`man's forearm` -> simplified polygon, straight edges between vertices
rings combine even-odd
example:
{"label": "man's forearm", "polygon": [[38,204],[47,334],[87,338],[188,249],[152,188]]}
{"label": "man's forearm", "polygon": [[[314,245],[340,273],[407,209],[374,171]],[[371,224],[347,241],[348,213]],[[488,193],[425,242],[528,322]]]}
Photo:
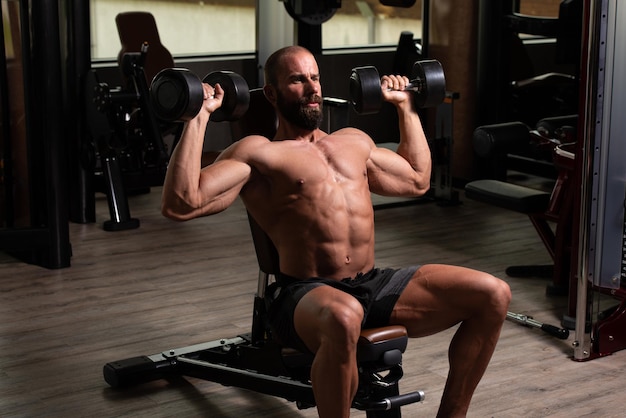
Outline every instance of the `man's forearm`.
{"label": "man's forearm", "polygon": [[403,103],[403,106],[398,106],[398,112],[400,131],[400,142],[398,146],[397,153],[407,160],[413,169],[424,178],[423,183],[427,185],[430,183],[431,164],[431,154],[425,134],[419,116],[408,103]]}
{"label": "man's forearm", "polygon": [[202,113],[194,119],[186,123],[179,141],[171,156],[166,175],[163,189],[162,204],[162,209],[164,213],[179,210],[184,201],[190,200],[190,196],[198,191],[201,167],[201,160],[205,133],[209,115]]}

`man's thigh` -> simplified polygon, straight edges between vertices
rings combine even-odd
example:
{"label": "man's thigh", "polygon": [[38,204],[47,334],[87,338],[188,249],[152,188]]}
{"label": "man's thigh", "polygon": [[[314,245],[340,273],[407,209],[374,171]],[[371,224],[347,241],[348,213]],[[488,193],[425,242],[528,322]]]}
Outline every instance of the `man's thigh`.
{"label": "man's thigh", "polygon": [[391,317],[391,323],[405,325],[411,337],[419,337],[433,334],[449,328],[466,319],[479,304],[485,303],[494,283],[497,279],[486,273],[462,267],[449,265],[431,264],[421,266],[415,273],[395,305]]}

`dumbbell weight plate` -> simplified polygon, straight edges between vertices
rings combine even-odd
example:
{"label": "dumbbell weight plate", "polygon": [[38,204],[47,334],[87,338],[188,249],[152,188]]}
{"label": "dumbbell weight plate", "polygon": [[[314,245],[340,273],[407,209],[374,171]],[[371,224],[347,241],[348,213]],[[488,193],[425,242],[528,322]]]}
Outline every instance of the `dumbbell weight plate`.
{"label": "dumbbell weight plate", "polygon": [[228,121],[233,121],[238,119],[244,115],[248,108],[250,101],[249,87],[244,78],[234,72],[228,71],[217,71],[208,74],[202,81],[214,87],[218,82],[224,91],[224,97],[221,107],[211,114],[210,120],[215,122]]}
{"label": "dumbbell weight plate", "polygon": [[436,60],[424,60],[415,62],[412,72],[412,80],[420,80],[420,92],[414,94],[415,104],[417,108],[424,108],[437,106],[442,103],[445,98],[446,88],[444,72],[440,62]]}
{"label": "dumbbell weight plate", "polygon": [[349,88],[351,101],[357,113],[362,114],[369,114],[376,113],[380,110],[382,103],[382,94],[379,74],[376,68],[371,66],[358,67],[353,69],[350,78],[350,84]]}
{"label": "dumbbell weight plate", "polygon": [[320,25],[333,17],[337,9],[325,4],[328,2],[314,2],[312,1],[304,2],[296,0],[284,0],[284,6],[289,15],[296,21],[310,25]]}
{"label": "dumbbell weight plate", "polygon": [[161,119],[167,121],[174,121],[178,120],[183,121],[189,120],[196,116],[200,110],[203,102],[203,92],[202,83],[198,77],[187,69],[179,68],[169,68],[161,71],[155,76],[151,84],[150,91],[151,98],[156,115]]}

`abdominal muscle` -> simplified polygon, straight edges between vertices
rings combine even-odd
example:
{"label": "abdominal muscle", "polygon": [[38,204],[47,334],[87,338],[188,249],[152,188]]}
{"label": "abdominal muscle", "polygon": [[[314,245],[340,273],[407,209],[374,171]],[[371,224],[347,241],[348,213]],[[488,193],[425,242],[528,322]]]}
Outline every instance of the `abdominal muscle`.
{"label": "abdominal muscle", "polygon": [[334,134],[313,143],[298,141],[273,142],[256,154],[257,158],[251,163],[255,169],[250,180],[242,191],[241,195],[248,210],[271,239],[279,252],[281,273],[297,278],[322,277],[338,279],[353,277],[358,273],[368,271],[374,267],[374,234],[373,213],[366,170],[366,163],[370,150],[366,142],[356,135]]}
{"label": "abdominal muscle", "polygon": [[321,277],[339,279],[356,276],[357,273],[371,270],[374,265],[374,244],[373,211],[366,179],[357,181],[327,182],[304,185],[297,194],[279,195],[283,197],[266,199],[266,204],[259,204],[257,199],[247,201],[246,194],[242,195],[248,209],[271,239],[279,252],[281,272],[292,277],[304,279],[311,277]]}

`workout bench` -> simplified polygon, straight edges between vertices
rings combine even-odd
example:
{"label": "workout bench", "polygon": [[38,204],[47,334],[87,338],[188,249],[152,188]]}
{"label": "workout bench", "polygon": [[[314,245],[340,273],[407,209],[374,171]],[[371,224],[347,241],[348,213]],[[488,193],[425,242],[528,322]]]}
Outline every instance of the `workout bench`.
{"label": "workout bench", "polygon": [[[257,290],[254,299],[251,331],[247,334],[165,351],[151,355],[134,357],[105,364],[103,370],[104,378],[111,387],[120,388],[175,376],[187,376],[199,378],[230,386],[243,388],[293,401],[300,409],[316,406],[310,379],[310,372],[313,356],[278,344],[272,338],[266,324],[266,304],[264,296],[267,287],[279,271],[278,253],[270,239],[248,213],[251,231],[259,266]],[[359,366],[359,387],[352,404],[353,408],[366,411],[367,418],[382,418],[401,417],[401,406],[422,401],[425,396],[423,391],[415,391],[404,394],[399,393],[399,381],[403,375],[402,354],[406,348],[408,340],[406,329],[402,326],[390,326],[373,329],[364,329],[358,342],[357,359]],[[250,108],[243,118],[232,123],[235,139],[250,134],[261,134],[271,138],[276,130],[275,116],[261,89],[251,90]]]}
{"label": "workout bench", "polygon": [[[541,190],[493,179],[476,180],[468,183],[465,188],[466,197],[527,215],[536,230],[553,261],[552,266],[512,266],[507,269],[507,274],[512,277],[545,276],[552,277],[552,284],[547,289],[547,294],[567,294],[572,282],[570,271],[573,188],[571,180],[574,168],[575,146],[574,138],[575,116],[574,117],[548,118],[538,122],[536,130],[531,130],[522,122],[514,122],[478,127],[474,133],[474,149],[479,156],[485,158],[504,158],[509,151],[525,147],[531,142],[534,146],[549,150],[553,155],[553,162],[558,175],[551,192]],[[555,229],[550,224],[556,224]]]}

